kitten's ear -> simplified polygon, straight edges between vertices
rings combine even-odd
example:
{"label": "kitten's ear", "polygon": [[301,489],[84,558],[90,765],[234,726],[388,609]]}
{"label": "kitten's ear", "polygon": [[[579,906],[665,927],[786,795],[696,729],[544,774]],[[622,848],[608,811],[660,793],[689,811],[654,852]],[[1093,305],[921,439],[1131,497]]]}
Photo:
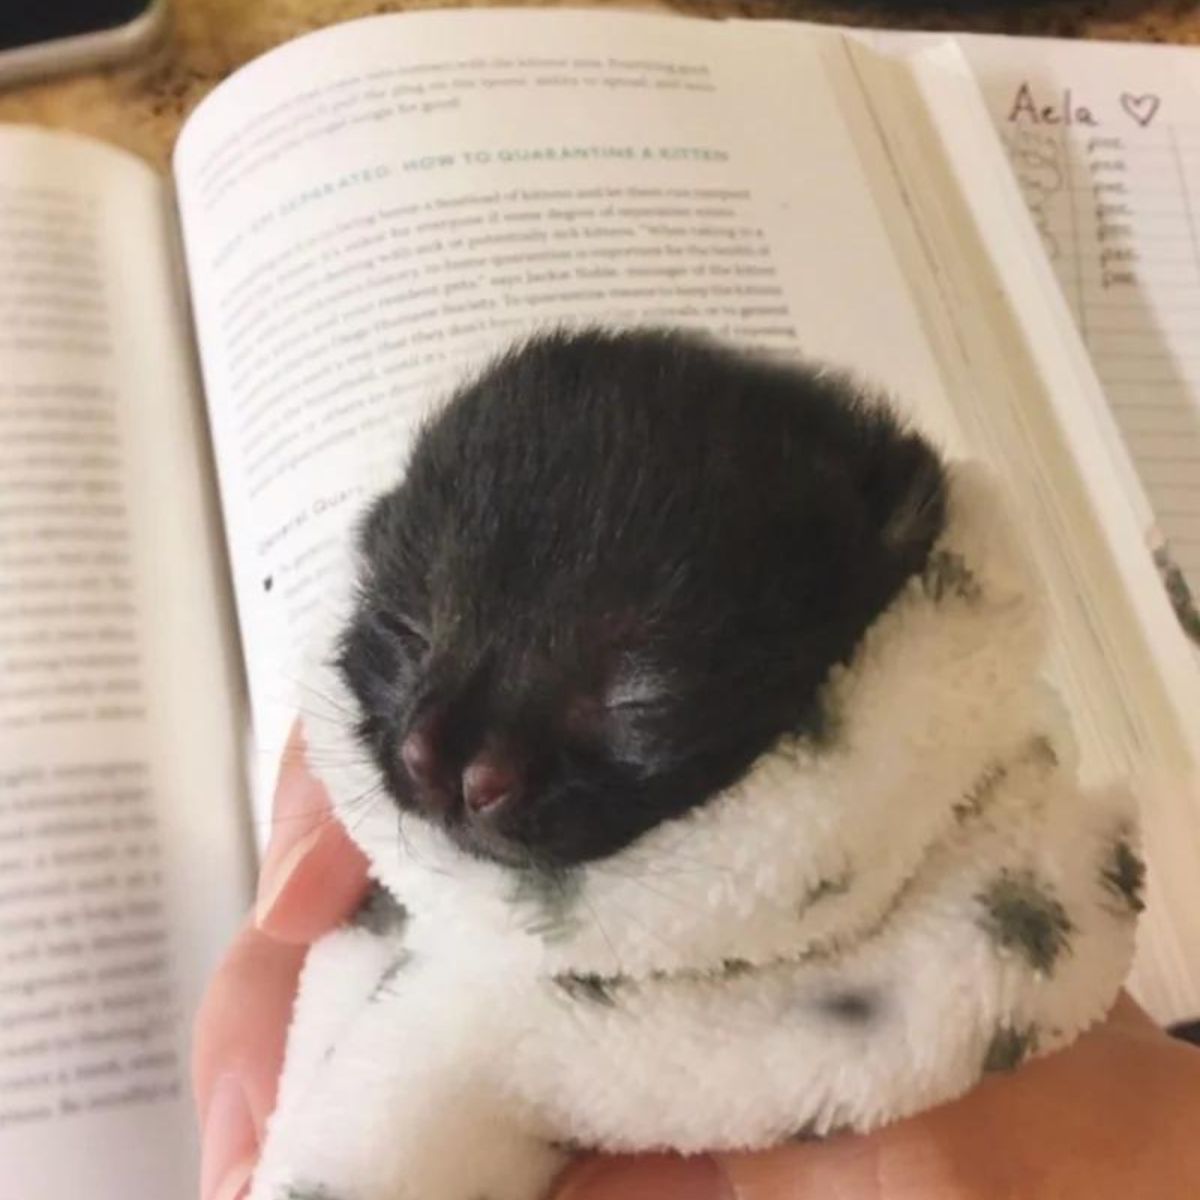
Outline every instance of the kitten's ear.
{"label": "kitten's ear", "polygon": [[881,547],[906,575],[922,567],[944,524],[946,505],[946,483],[943,465],[935,450],[920,435],[893,427],[877,444],[866,480],[866,494],[876,520]]}
{"label": "kitten's ear", "polygon": [[390,529],[393,523],[392,511],[394,503],[389,495],[384,495],[375,500],[369,507],[359,521],[356,540],[361,563],[368,566],[378,554],[381,548],[388,543]]}
{"label": "kitten's ear", "polygon": [[418,565],[423,558],[425,550],[416,521],[411,518],[405,486],[401,484],[374,501],[359,520],[355,539],[360,582],[367,584],[378,578],[393,582],[400,577],[414,582],[424,576]]}

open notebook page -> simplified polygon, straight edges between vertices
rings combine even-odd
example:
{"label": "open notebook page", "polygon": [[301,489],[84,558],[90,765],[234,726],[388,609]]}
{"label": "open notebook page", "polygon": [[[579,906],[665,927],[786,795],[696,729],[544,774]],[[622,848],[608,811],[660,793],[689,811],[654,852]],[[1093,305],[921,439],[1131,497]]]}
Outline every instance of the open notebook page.
{"label": "open notebook page", "polygon": [[[1200,620],[1193,600],[1200,586],[1200,247],[1197,236],[1200,189],[1200,129],[1194,117],[1200,93],[1200,53],[1188,48],[965,36],[956,39],[971,64],[1066,302],[1086,344],[1109,405],[1104,415],[1079,411],[1068,435],[1091,426],[1120,442],[1109,455],[1113,487],[1131,502],[1183,628],[1200,648]],[[1191,784],[1168,779],[1144,794],[1144,830],[1151,868],[1148,919],[1143,926],[1136,972],[1140,997],[1161,1017],[1193,1017],[1200,1008],[1200,796],[1194,775]],[[1160,670],[1194,681],[1197,658],[1181,645],[1169,661],[1158,657]],[[1194,732],[1199,705],[1193,701],[1181,711]]]}
{"label": "open notebook page", "polygon": [[0,763],[0,1194],[27,1200],[161,1200],[191,1194],[196,1176],[195,1134],[186,1072],[191,1019],[205,978],[248,900],[240,757],[230,699],[237,696],[235,657],[218,623],[219,557],[202,481],[204,433],[170,258],[164,186],[144,165],[119,152],[67,136],[6,127],[0,135]]}
{"label": "open notebook page", "polygon": [[[1126,480],[1130,498],[1141,507],[1146,534],[1185,627],[1200,646],[1200,615],[1186,593],[1200,594],[1200,117],[1200,51],[1191,48],[957,34],[956,40],[971,64],[1066,299],[1089,350],[1140,483]],[[869,35],[884,47],[910,46],[932,35],[889,32]],[[1117,478],[1124,474],[1123,456],[1118,453]]]}
{"label": "open notebook page", "polygon": [[[1084,752],[1083,770],[1088,777],[1133,777],[1145,802],[1145,839],[1150,861],[1150,912],[1142,927],[1135,979],[1140,997],[1164,1018],[1200,1010],[1200,924],[1195,865],[1200,856],[1196,786],[1200,738],[1193,714],[1200,709],[1200,675],[1139,535],[1143,529],[1123,487],[1113,485],[1114,465],[1128,461],[1108,415],[1099,382],[1073,324],[998,141],[979,134],[989,122],[964,58],[945,41],[901,65],[871,58],[863,66],[895,75],[886,105],[875,109],[893,158],[902,163],[910,212],[920,229],[922,254],[933,259],[936,284],[926,291],[931,329],[949,330],[938,339],[973,445],[990,454],[1011,485],[1046,581],[1059,651],[1055,675],[1071,705]],[[928,118],[922,122],[906,110],[915,104]]]}
{"label": "open notebook page", "polygon": [[282,47],[226,81],[193,115],[179,141],[175,171],[264,777],[270,773],[294,710],[321,704],[321,696],[297,695],[294,650],[320,610],[351,518],[371,491],[400,474],[405,443],[421,411],[482,351],[531,324],[579,320],[700,325],[751,344],[846,363],[920,404],[920,419],[942,442],[955,442],[955,426],[938,369],[860,158],[843,106],[855,98],[838,34],[790,36],[750,24],[729,27],[646,16],[479,11],[385,17],[334,28]]}

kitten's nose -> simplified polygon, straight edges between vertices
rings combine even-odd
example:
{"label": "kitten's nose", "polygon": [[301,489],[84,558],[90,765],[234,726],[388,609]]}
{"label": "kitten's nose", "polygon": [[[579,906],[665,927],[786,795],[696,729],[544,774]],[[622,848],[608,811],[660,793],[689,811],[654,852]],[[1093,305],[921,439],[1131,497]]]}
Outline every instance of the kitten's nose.
{"label": "kitten's nose", "polygon": [[420,726],[409,733],[403,740],[400,750],[401,759],[408,774],[415,783],[427,785],[433,782],[437,764],[436,759],[436,752],[430,730],[425,726]]}
{"label": "kitten's nose", "polygon": [[462,774],[462,792],[465,805],[470,812],[481,815],[494,813],[503,807],[509,806],[519,795],[521,788],[520,776],[513,766],[485,752],[477,756],[468,763]]}

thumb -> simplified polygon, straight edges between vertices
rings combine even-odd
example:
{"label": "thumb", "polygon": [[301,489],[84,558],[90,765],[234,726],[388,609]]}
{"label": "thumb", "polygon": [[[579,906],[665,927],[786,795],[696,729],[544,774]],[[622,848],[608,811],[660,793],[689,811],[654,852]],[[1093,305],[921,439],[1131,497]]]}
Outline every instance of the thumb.
{"label": "thumb", "polygon": [[287,740],[275,793],[271,834],[260,875],[255,917],[258,929],[280,941],[308,943],[341,922],[359,903],[367,887],[366,859],[334,815],[327,791],[309,770],[302,727],[297,722]]}
{"label": "thumb", "polygon": [[[789,1145],[762,1152],[683,1157],[668,1155],[591,1158],[571,1167],[564,1176],[554,1200],[884,1200],[884,1161],[877,1138],[846,1135],[811,1143]],[[928,1193],[930,1200],[948,1193],[935,1191]]]}
{"label": "thumb", "polygon": [[[890,1160],[880,1136],[846,1134],[816,1142],[784,1146],[763,1152],[723,1155],[718,1160],[726,1186],[721,1200],[883,1200],[888,1196],[912,1195],[931,1200],[950,1195],[938,1186],[908,1188],[924,1174],[912,1164],[903,1167]],[[898,1191],[885,1190],[892,1172],[904,1179],[904,1187]],[[924,1180],[933,1186],[935,1180]]]}
{"label": "thumb", "polygon": [[733,1194],[728,1190],[716,1161],[708,1155],[685,1157],[669,1154],[651,1154],[629,1157],[590,1157],[573,1164],[564,1175],[553,1200],[733,1200]]}

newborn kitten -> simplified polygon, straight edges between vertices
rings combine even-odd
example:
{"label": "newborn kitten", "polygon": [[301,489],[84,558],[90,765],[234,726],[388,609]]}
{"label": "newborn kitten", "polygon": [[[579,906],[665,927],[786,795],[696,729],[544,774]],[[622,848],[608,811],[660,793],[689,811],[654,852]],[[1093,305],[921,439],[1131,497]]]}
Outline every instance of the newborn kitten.
{"label": "newborn kitten", "polygon": [[545,1200],[574,1146],[609,1152],[751,1150],[840,1129],[864,1131],[962,1094],[986,1074],[1064,1045],[1107,1010],[1130,964],[1142,873],[1129,794],[1078,787],[1071,731],[1042,678],[1049,627],[1002,491],[976,463],[945,463],[885,407],[835,375],[758,360],[681,333],[589,333],[544,335],[514,349],[460,389],[420,433],[403,481],[372,508],[361,529],[352,608],[335,602],[340,637],[314,646],[310,684],[331,710],[306,722],[313,762],[378,885],[373,905],[310,949],[302,978],[278,1097],[251,1200]]}
{"label": "newborn kitten", "polygon": [[830,730],[820,691],[832,665],[846,660],[865,629],[923,562],[943,523],[943,474],[933,450],[886,409],[835,375],[757,360],[679,332],[584,333],[544,335],[511,351],[460,390],[422,431],[403,481],[375,504],[361,530],[362,587],[353,620],[342,641],[339,668],[365,714],[358,730],[397,805],[440,823],[465,850],[516,866],[564,867],[611,855],[657,824],[692,809],[734,782],[785,734],[821,740]]}

